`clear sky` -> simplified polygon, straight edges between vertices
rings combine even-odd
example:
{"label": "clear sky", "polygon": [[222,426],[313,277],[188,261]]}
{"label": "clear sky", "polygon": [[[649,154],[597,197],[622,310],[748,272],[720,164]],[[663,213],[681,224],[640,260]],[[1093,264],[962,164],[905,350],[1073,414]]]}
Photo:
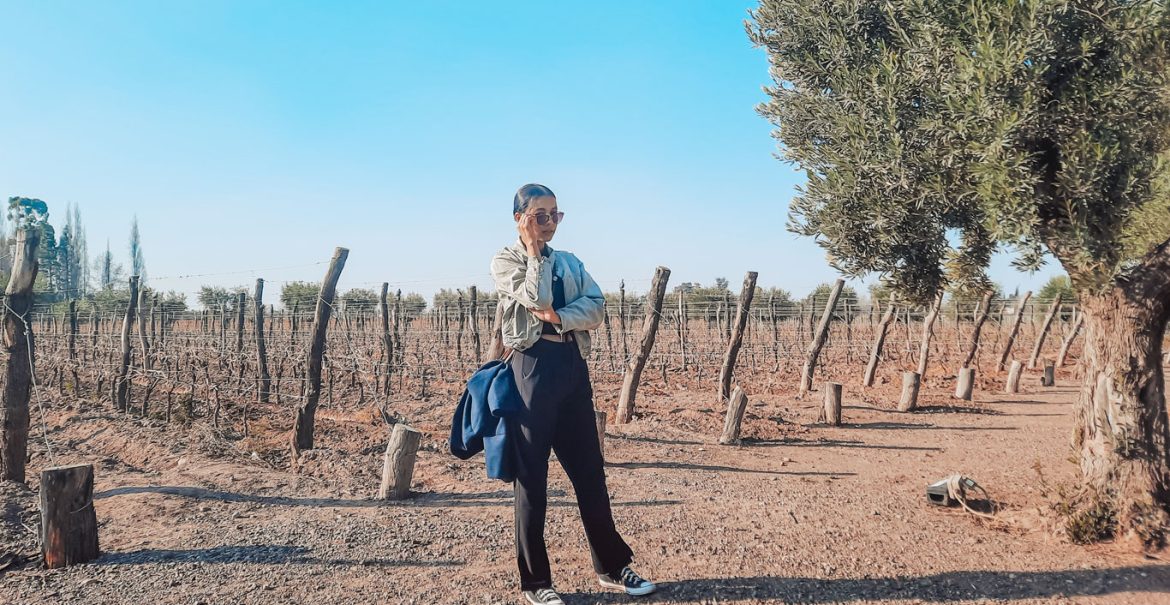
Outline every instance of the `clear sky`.
{"label": "clear sky", "polygon": [[[835,276],[816,244],[785,231],[787,204],[800,180],[792,168],[776,160],[770,125],[754,112],[768,78],[764,52],[750,46],[742,25],[752,1],[442,2],[0,2],[5,38],[0,64],[0,194],[44,198],[59,226],[66,203],[78,204],[93,254],[109,243],[118,261],[126,263],[130,219],[137,214],[151,286],[192,292],[202,283],[225,285],[319,279],[335,245],[351,249],[340,287],[375,287],[382,282],[428,296],[440,287],[491,286],[486,267],[493,253],[516,238],[511,216],[511,195],[524,182],[541,182],[553,188],[566,218],[552,246],[576,252],[607,291],[624,278],[630,290],[644,291],[657,264],[672,268],[671,284],[727,277],[736,289],[745,271],[758,270],[761,285],[782,287],[799,296]],[[1036,276],[1018,273],[998,257],[991,276],[1007,289],[1037,287],[1057,270],[1052,264]]]}

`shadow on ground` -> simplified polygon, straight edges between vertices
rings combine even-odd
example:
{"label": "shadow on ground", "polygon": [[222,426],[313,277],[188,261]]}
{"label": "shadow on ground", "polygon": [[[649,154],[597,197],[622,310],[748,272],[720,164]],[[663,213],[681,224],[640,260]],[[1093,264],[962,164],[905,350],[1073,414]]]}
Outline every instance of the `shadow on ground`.
{"label": "shadow on ground", "polygon": [[[918,577],[851,579],[790,578],[769,576],[727,579],[694,579],[659,583],[659,591],[638,599],[638,603],[693,602],[707,601],[723,603],[764,600],[791,603],[819,604],[890,600],[917,600],[932,602],[990,599],[1009,601],[1013,600],[1100,595],[1122,592],[1145,593],[1150,595],[1170,593],[1170,565],[1152,565],[1090,570],[1068,570],[1033,572],[975,571],[948,572]],[[628,602],[629,597],[612,591],[565,594],[567,604]]]}

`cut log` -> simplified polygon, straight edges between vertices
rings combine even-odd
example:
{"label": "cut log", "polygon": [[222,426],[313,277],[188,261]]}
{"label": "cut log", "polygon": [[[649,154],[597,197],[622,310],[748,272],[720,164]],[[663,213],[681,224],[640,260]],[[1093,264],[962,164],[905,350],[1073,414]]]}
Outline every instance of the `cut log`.
{"label": "cut log", "polygon": [[901,397],[898,406],[898,411],[903,412],[909,412],[917,409],[917,400],[920,387],[920,375],[916,372],[912,372],[908,371],[903,373],[903,381]]}
{"label": "cut log", "polygon": [[379,490],[379,499],[388,500],[396,500],[404,498],[409,494],[418,449],[421,442],[421,432],[404,424],[399,423],[395,425],[384,456],[384,462],[381,486]]}
{"label": "cut log", "polygon": [[1023,367],[1023,363],[1017,360],[1013,360],[1005,386],[1005,393],[1010,394],[1015,394],[1019,392],[1019,385],[1022,374]]}
{"label": "cut log", "polygon": [[955,394],[955,398],[960,400],[971,401],[973,397],[973,391],[975,372],[975,368],[965,367],[959,369]]}
{"label": "cut log", "polygon": [[826,389],[824,395],[823,406],[819,420],[832,426],[840,426],[842,421],[841,415],[842,405],[842,385],[839,383],[826,383]]}
{"label": "cut log", "polygon": [[98,527],[93,501],[94,472],[91,464],[53,467],[42,470],[40,492],[42,554],[45,566],[50,569],[81,563],[95,559],[99,556]]}
{"label": "cut log", "polygon": [[733,444],[739,442],[742,418],[746,409],[747,399],[746,395],[741,388],[736,387],[732,393],[729,402],[725,420],[725,425],[719,443],[723,445]]}
{"label": "cut log", "polygon": [[1047,387],[1051,387],[1055,385],[1055,363],[1051,360],[1045,360],[1044,365],[1041,385]]}

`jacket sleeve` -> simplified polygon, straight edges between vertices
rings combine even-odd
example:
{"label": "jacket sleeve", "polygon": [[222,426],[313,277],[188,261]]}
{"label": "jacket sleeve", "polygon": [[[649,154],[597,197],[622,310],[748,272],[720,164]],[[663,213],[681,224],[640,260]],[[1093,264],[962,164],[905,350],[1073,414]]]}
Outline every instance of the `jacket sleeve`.
{"label": "jacket sleeve", "polygon": [[578,259],[575,264],[580,274],[581,280],[580,296],[573,301],[557,311],[561,322],[557,327],[558,332],[562,333],[572,330],[595,330],[603,323],[605,298],[599,286],[585,269],[583,264]]}
{"label": "jacket sleeve", "polygon": [[553,261],[544,257],[531,257],[525,256],[523,260],[518,260],[506,249],[496,255],[491,262],[491,271],[496,291],[509,296],[528,309],[549,309],[552,304],[552,279]]}

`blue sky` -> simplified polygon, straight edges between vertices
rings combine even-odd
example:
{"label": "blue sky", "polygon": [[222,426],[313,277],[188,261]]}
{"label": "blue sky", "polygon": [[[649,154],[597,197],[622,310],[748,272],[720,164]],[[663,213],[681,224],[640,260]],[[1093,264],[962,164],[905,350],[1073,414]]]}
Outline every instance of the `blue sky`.
{"label": "blue sky", "polygon": [[[758,271],[761,286],[780,286],[800,296],[835,276],[819,247],[784,230],[787,207],[800,177],[777,159],[769,125],[753,111],[769,78],[764,53],[749,46],[742,24],[753,2],[451,2],[199,2],[0,2],[6,49],[0,63],[0,193],[43,198],[61,222],[66,202],[79,204],[92,253],[109,244],[124,263],[131,216],[140,222],[148,274],[154,287],[192,292],[202,283],[225,285],[319,279],[335,245],[352,250],[340,287],[373,287],[382,282],[427,295],[442,287],[491,286],[486,267],[493,252],[515,239],[510,200],[517,186],[532,181],[550,185],[567,216],[552,246],[575,251],[607,291],[624,278],[630,290],[644,290],[657,264],[672,268],[671,284],[725,277],[737,285],[746,271]],[[1017,273],[998,257],[991,276],[1007,289],[1037,287],[1057,270],[1051,266],[1035,276]]]}

